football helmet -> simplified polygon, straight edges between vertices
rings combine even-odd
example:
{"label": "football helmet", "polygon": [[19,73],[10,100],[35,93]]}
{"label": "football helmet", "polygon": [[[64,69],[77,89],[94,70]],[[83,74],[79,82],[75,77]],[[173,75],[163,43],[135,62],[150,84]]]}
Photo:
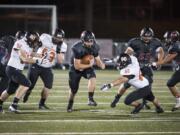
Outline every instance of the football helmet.
{"label": "football helmet", "polygon": [[52,36],[52,41],[53,43],[58,45],[61,44],[62,44],[63,40],[65,37],[65,33],[63,29],[56,28],[56,29]]}
{"label": "football helmet", "polygon": [[126,67],[130,64],[132,63],[131,59],[129,55],[125,53],[123,53],[119,55],[119,60],[118,58],[117,63],[120,69],[122,69]]}
{"label": "football helmet", "polygon": [[176,29],[175,31],[172,31],[170,35],[171,42],[177,42],[175,41],[179,40],[179,33]]}
{"label": "football helmet", "polygon": [[153,38],[154,34],[153,30],[149,27],[145,27],[141,30],[140,35],[140,36],[143,41],[147,43],[150,42],[151,39]]}
{"label": "football helmet", "polygon": [[23,38],[23,36],[24,38],[26,33],[27,32],[23,31],[20,30],[16,32],[15,36],[16,40],[19,40]]}
{"label": "football helmet", "polygon": [[40,42],[39,38],[39,34],[36,32],[28,32],[25,34],[26,40],[28,44],[31,48],[35,48],[35,47],[39,46]]}
{"label": "football helmet", "polygon": [[90,48],[91,48],[91,47],[93,44],[95,40],[95,36],[94,33],[88,30],[87,31],[83,31],[81,34],[80,38],[83,43],[84,43],[85,47]]}
{"label": "football helmet", "polygon": [[171,42],[170,36],[171,32],[170,31],[166,31],[164,35],[163,35],[165,46],[169,46]]}

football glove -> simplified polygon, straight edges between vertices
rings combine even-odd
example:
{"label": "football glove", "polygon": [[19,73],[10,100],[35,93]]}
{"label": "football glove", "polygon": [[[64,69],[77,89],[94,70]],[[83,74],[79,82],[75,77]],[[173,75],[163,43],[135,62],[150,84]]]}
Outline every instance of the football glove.
{"label": "football glove", "polygon": [[111,88],[111,84],[103,84],[100,89],[100,90],[105,91],[106,91]]}

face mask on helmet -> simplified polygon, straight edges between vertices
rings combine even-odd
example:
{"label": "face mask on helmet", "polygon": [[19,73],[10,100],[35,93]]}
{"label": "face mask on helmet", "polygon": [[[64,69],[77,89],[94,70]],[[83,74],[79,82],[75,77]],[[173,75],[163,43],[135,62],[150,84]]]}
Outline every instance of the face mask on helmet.
{"label": "face mask on helmet", "polygon": [[145,43],[149,43],[152,39],[154,35],[154,33],[152,29],[148,27],[146,27],[142,29],[140,33],[141,41],[142,39]]}
{"label": "face mask on helmet", "polygon": [[175,42],[179,40],[179,32],[177,31],[172,31],[170,35],[171,42]]}
{"label": "face mask on helmet", "polygon": [[82,42],[83,42],[85,47],[92,48],[90,47],[94,44],[95,38],[94,34],[90,31],[84,31],[81,33],[81,37],[80,37]]}
{"label": "face mask on helmet", "polygon": [[165,46],[169,46],[171,42],[170,36],[171,32],[170,31],[166,31],[168,32],[165,32],[164,36],[163,34],[164,42]]}
{"label": "face mask on helmet", "polygon": [[35,32],[28,32],[27,34],[26,32],[26,37],[28,45],[32,48],[35,48],[40,45],[41,42],[39,40],[39,34]]}
{"label": "face mask on helmet", "polygon": [[57,28],[54,33],[52,37],[52,41],[54,44],[61,45],[65,37],[65,32],[61,29],[59,29]]}
{"label": "face mask on helmet", "polygon": [[124,54],[120,54],[119,59],[118,58],[117,63],[120,69],[122,69],[128,66],[128,65],[132,63],[130,56],[128,54],[122,53]]}

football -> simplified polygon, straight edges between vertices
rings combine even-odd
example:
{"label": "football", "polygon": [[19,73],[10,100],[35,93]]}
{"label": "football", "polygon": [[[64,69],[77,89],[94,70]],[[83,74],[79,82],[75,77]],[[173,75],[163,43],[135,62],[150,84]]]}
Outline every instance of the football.
{"label": "football", "polygon": [[94,59],[93,55],[86,55],[81,59],[81,63],[84,64],[89,64],[90,62],[90,60]]}

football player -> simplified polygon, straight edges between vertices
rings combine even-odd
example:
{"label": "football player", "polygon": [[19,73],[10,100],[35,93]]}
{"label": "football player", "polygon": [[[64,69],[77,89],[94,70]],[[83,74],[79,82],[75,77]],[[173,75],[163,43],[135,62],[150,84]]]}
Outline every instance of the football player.
{"label": "football player", "polygon": [[[153,77],[153,71],[150,65],[151,62],[155,60],[155,56],[157,56],[158,61],[163,59],[164,55],[164,51],[163,50],[162,45],[159,39],[155,38],[154,39],[154,34],[153,30],[149,27],[146,27],[142,29],[140,33],[140,37],[131,39],[128,43],[128,46],[125,52],[125,53],[130,54],[134,54],[137,58],[140,65],[140,68],[143,76],[147,78],[150,84],[150,89],[152,89]],[[151,108],[147,105],[146,104],[146,100],[152,100],[156,108],[156,112],[159,113],[163,112],[162,109],[160,109],[158,101],[155,97],[151,90],[150,94],[145,98],[144,97],[143,102],[146,108],[149,109]],[[117,103],[118,103],[120,98],[124,93],[130,86],[128,83],[125,83],[123,87],[120,87],[117,94],[111,104],[111,107],[115,107]]]}
{"label": "football player", "polygon": [[65,36],[65,32],[61,29],[57,28],[52,36],[48,34],[45,33],[40,36],[41,47],[38,48],[37,53],[38,54],[45,56],[47,60],[49,61],[43,64],[37,63],[34,64],[29,68],[28,77],[32,83],[30,87],[23,98],[23,102],[27,102],[28,99],[30,94],[36,83],[39,77],[41,78],[44,84],[44,86],[41,92],[41,97],[39,103],[39,109],[49,109],[45,103],[48,97],[50,89],[52,89],[53,81],[53,76],[52,67],[55,61],[56,56],[57,57],[58,63],[62,63],[64,59],[65,52],[67,51],[67,45],[64,41]]}
{"label": "football player", "polygon": [[[95,61],[97,66],[101,68],[101,69],[105,69],[105,65],[101,60],[99,54],[99,49],[100,49],[95,40],[95,36],[93,33],[93,32],[87,30],[82,32],[80,37],[81,41],[77,42],[72,48],[72,54],[70,67],[69,74],[69,83],[70,91],[67,109],[67,112],[72,112],[73,110],[73,104],[75,96],[79,88],[79,85],[81,77],[83,77],[86,79],[88,79],[88,105],[91,106],[97,106],[97,104],[94,100],[93,96],[94,96],[95,87],[96,83],[96,75],[93,66]],[[82,58],[87,55],[91,55],[95,58],[89,61],[89,64],[83,64],[81,61]]]}
{"label": "football player", "polygon": [[156,62],[153,63],[154,66],[163,65],[161,64],[166,64],[166,63],[174,61],[176,66],[174,74],[173,74],[169,80],[168,79],[167,85],[172,94],[176,99],[176,103],[174,107],[173,106],[172,111],[175,111],[180,108],[180,94],[177,89],[176,84],[180,82],[180,45],[179,36],[179,32],[175,30],[170,33],[170,45],[168,51],[168,53],[164,59],[160,61]]}
{"label": "football player", "polygon": [[5,72],[6,67],[9,60],[12,48],[16,40],[20,40],[21,39],[25,36],[25,32],[21,31],[18,31],[15,36],[15,37],[10,35],[4,36],[1,38],[0,43],[0,53],[1,51],[0,60],[0,78],[1,76],[0,85],[0,96],[2,92],[7,88],[8,84],[8,77]]}
{"label": "football player", "polygon": [[[123,83],[127,83],[135,88],[135,91],[134,91],[127,95],[124,102],[126,105],[130,105],[135,107],[131,113],[134,114],[138,113],[143,107],[143,104],[142,104],[136,101],[138,100],[147,97],[151,92],[149,82],[145,77],[141,75],[139,64],[136,57],[132,56],[133,55],[129,56],[128,54],[122,53],[122,55],[121,53],[117,62],[119,66],[121,76],[117,79],[112,82],[111,83],[102,85],[101,90],[104,91],[105,91],[111,88],[112,87],[123,84]],[[149,99],[149,101],[153,101],[153,99]]]}
{"label": "football player", "polygon": [[19,112],[18,109],[18,103],[20,99],[31,85],[30,81],[28,80],[22,72],[26,63],[30,63],[28,64],[35,63],[43,63],[43,62],[45,59],[38,57],[33,57],[32,54],[33,48],[39,44],[39,39],[38,35],[34,32],[28,32],[24,38],[20,40],[17,40],[14,45],[11,52],[10,58],[7,65],[6,69],[6,73],[9,79],[9,81],[7,89],[1,94],[0,101],[0,112],[3,112],[3,110],[2,106],[4,101],[12,94],[16,92],[15,96],[12,103],[9,107],[9,110],[12,112]]}

